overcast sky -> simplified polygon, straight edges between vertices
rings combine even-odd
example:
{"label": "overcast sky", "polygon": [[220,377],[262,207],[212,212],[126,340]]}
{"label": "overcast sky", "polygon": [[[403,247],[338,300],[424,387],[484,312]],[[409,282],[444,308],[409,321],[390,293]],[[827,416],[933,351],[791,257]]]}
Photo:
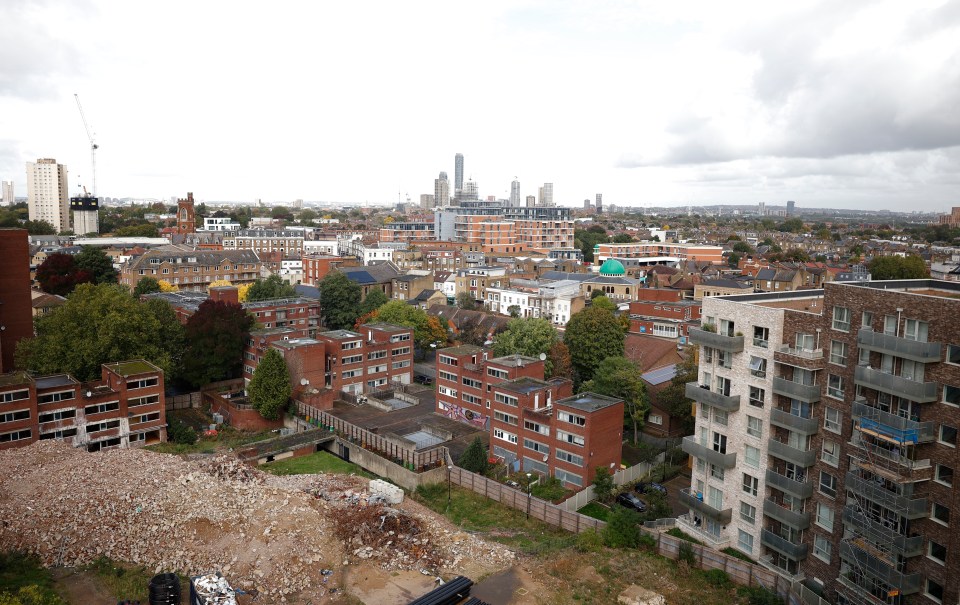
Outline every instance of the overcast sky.
{"label": "overcast sky", "polygon": [[193,191],[200,200],[386,202],[433,192],[433,179],[443,170],[453,179],[454,153],[465,154],[466,176],[477,181],[481,195],[507,197],[514,176],[527,196],[544,182],[553,182],[557,203],[574,206],[602,191],[606,205],[756,203],[940,211],[960,203],[960,0],[831,1],[584,1],[294,2],[90,0],[2,0],[0,8],[0,179],[16,181],[17,195],[26,196],[25,162],[50,156],[69,166],[71,194],[91,180],[89,147],[73,94],[78,93],[99,142],[97,179],[99,195],[167,198]]}

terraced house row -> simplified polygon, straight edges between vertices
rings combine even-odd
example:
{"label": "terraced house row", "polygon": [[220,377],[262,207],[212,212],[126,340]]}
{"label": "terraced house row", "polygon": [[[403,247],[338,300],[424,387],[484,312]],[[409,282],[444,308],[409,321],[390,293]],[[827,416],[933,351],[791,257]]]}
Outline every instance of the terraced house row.
{"label": "terraced house row", "polygon": [[958,437],[960,418],[960,285],[950,281],[915,280],[878,282],[827,283],[823,290],[741,295],[703,299],[703,326],[690,330],[690,342],[700,345],[698,381],[686,385],[687,396],[696,401],[696,432],[682,443],[694,460],[691,487],[680,496],[691,512],[678,520],[679,526],[717,548],[734,547],[789,579],[803,582],[833,603],[865,605],[898,605],[904,603],[956,603],[960,594],[960,518]]}

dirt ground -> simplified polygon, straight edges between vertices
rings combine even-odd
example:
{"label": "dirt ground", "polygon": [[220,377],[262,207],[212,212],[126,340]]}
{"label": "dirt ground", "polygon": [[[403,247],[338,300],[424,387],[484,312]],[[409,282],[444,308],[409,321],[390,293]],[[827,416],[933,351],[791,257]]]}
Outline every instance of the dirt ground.
{"label": "dirt ground", "polygon": [[92,573],[77,570],[70,568],[52,568],[51,573],[55,582],[55,588],[58,594],[68,603],[72,605],[88,604],[93,605],[102,604],[106,605],[115,603],[117,599],[100,583]]}

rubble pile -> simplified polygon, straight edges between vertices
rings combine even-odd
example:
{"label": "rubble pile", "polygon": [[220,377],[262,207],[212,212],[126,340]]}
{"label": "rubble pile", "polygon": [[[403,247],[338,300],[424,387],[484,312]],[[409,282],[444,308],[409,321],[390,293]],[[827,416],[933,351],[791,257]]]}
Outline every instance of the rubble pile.
{"label": "rubble pile", "polygon": [[396,509],[375,503],[369,503],[365,506],[345,508],[336,516],[334,531],[346,546],[347,550],[360,559],[370,559],[380,562],[386,569],[424,569],[434,574],[441,568],[442,558],[418,520]]}
{"label": "rubble pile", "polygon": [[265,474],[257,470],[242,462],[236,458],[224,455],[221,455],[205,459],[199,463],[200,469],[214,477],[228,481],[237,481],[245,483],[263,483]]}

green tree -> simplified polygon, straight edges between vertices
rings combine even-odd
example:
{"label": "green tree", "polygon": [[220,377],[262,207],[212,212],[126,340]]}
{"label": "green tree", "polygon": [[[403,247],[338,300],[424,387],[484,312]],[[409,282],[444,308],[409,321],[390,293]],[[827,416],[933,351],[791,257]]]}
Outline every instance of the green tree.
{"label": "green tree", "polygon": [[607,502],[611,501],[615,493],[616,489],[613,476],[610,472],[608,468],[604,467],[597,467],[595,476],[592,482],[595,495],[600,502]]}
{"label": "green tree", "polygon": [[456,295],[456,303],[458,307],[467,310],[478,310],[480,306],[470,293],[471,292],[462,292]]}
{"label": "green tree", "polygon": [[378,309],[390,301],[389,299],[383,291],[379,290],[372,290],[360,304],[359,309],[359,313],[360,317],[368,314]]}
{"label": "green tree", "polygon": [[437,318],[429,316],[424,310],[408,304],[404,301],[394,300],[380,307],[376,314],[376,321],[394,325],[414,328],[414,341],[420,349],[424,350],[434,343],[445,344],[447,339],[446,331],[441,325]]}
{"label": "green tree", "polygon": [[880,256],[873,259],[868,266],[873,280],[921,279],[929,277],[929,272],[922,258],[914,254],[906,257],[890,256]]}
{"label": "green tree", "polygon": [[75,256],[75,260],[77,267],[90,273],[95,284],[108,283],[117,283],[117,272],[113,265],[113,261],[101,248],[93,246],[83,246],[81,252]]}
{"label": "green tree", "polygon": [[254,282],[247,292],[246,301],[251,302],[283,298],[290,298],[298,296],[294,287],[286,282],[278,275],[273,274],[264,279],[259,279]]}
{"label": "green tree", "polygon": [[[558,334],[556,328],[547,320],[540,318],[514,318],[509,321],[506,329],[494,338],[493,353],[495,357],[517,354],[537,358],[542,354],[547,355],[558,340]],[[546,364],[546,374],[551,376],[553,367],[549,358]]]}
{"label": "green tree", "polygon": [[640,543],[642,516],[637,512],[622,506],[615,506],[607,517],[607,524],[602,531],[604,543],[611,548],[636,548]]}
{"label": "green tree", "polygon": [[592,298],[592,305],[597,308],[603,309],[613,313],[616,311],[616,304],[608,298],[605,294],[600,294],[602,295]]}
{"label": "green tree", "polygon": [[17,365],[40,374],[69,373],[83,382],[101,377],[101,364],[136,359],[144,359],[162,368],[169,380],[174,376],[182,350],[182,328],[171,309],[168,314],[159,310],[159,303],[171,308],[163,300],[151,305],[137,301],[122,286],[107,284],[80,284],[65,303],[49,314],[36,320],[36,337],[20,341],[17,348]]}
{"label": "green tree", "polygon": [[777,230],[781,232],[787,232],[798,233],[804,230],[804,224],[801,218],[790,218],[777,226]]}
{"label": "green tree", "polygon": [[479,474],[483,474],[489,469],[489,464],[485,447],[481,437],[477,436],[464,451],[458,460],[457,464],[462,468],[471,472]]}
{"label": "green tree", "polygon": [[643,516],[643,520],[653,521],[671,516],[671,508],[665,496],[660,492],[648,486],[646,490],[642,496],[642,500],[646,503],[647,509]]}
{"label": "green tree", "polygon": [[237,377],[241,371],[243,349],[255,320],[240,305],[208,299],[201,304],[196,311],[188,320],[186,326],[186,344],[183,358],[191,361],[185,367],[183,375],[191,384],[198,387],[216,381]]}
{"label": "green tree", "polygon": [[55,253],[49,255],[37,269],[36,274],[36,279],[42,290],[48,293],[63,296],[69,295],[79,284],[93,282],[93,276],[90,272],[82,269],[77,266],[75,258],[71,255],[60,253]]}
{"label": "green tree", "polygon": [[737,268],[741,259],[741,255],[735,252],[731,252],[728,257],[728,265],[732,268]]}
{"label": "green tree", "polygon": [[251,404],[266,420],[275,420],[281,417],[288,404],[291,394],[290,376],[283,357],[276,349],[270,348],[263,356],[255,370],[247,390]]}
{"label": "green tree", "polygon": [[640,370],[635,363],[625,357],[619,356],[613,356],[605,359],[598,365],[592,379],[582,384],[584,390],[618,398],[624,400],[624,415],[625,423],[632,427],[633,435],[633,443],[637,443],[639,439],[639,431],[650,408],[645,386],[641,376]]}
{"label": "green tree", "polygon": [[30,235],[52,235],[56,234],[56,230],[52,224],[45,220],[27,220],[24,225]]}
{"label": "green tree", "polygon": [[742,254],[750,254],[754,252],[754,249],[746,242],[741,241],[734,244],[733,251]]}
{"label": "green tree", "polygon": [[118,237],[158,237],[159,233],[157,226],[149,223],[143,223],[134,225],[124,226],[117,229],[114,234]]}
{"label": "green tree", "polygon": [[550,377],[560,377],[572,379],[573,375],[573,371],[569,349],[565,343],[561,340],[557,340],[551,347],[548,353],[547,365],[550,369],[549,374]]}
{"label": "green tree", "polygon": [[141,295],[159,292],[161,289],[159,283],[155,278],[149,276],[145,276],[140,278],[133,291],[133,296],[139,299]]}
{"label": "green tree", "polygon": [[64,601],[51,589],[34,585],[30,585],[19,588],[16,593],[6,592],[0,592],[0,605],[64,605]]}
{"label": "green tree", "polygon": [[313,225],[313,220],[317,218],[318,216],[317,212],[311,209],[305,209],[300,211],[297,218],[299,223],[303,225]]}
{"label": "green tree", "polygon": [[352,328],[358,316],[362,292],[360,286],[338,271],[331,271],[319,282],[321,312],[325,326],[331,329],[348,329]]}
{"label": "green tree", "polygon": [[591,291],[591,297],[590,295],[591,301],[592,301],[600,297],[606,297],[606,295],[602,290],[598,289]]}
{"label": "green tree", "polygon": [[577,377],[581,381],[590,380],[602,360],[612,356],[623,356],[625,334],[622,322],[608,310],[595,306],[591,306],[573,315],[567,325],[564,337],[564,341],[570,352],[572,364]]}
{"label": "green tree", "polygon": [[636,241],[628,234],[623,233],[615,235],[612,239],[612,243],[630,243]]}

